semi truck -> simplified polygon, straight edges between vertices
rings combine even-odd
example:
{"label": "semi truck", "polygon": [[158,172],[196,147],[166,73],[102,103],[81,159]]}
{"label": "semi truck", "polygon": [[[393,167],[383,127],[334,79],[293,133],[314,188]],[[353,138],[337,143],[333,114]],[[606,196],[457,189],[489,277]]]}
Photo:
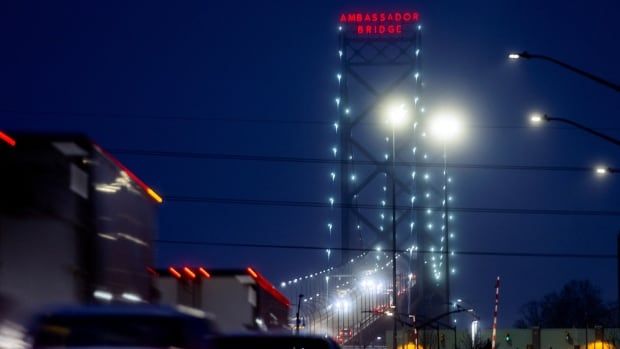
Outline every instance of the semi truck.
{"label": "semi truck", "polygon": [[289,313],[291,304],[288,298],[281,293],[261,274],[253,268],[249,267],[245,269],[218,269],[208,270],[204,267],[171,266],[166,269],[157,269],[156,285],[159,291],[159,297],[162,304],[200,311],[200,315],[211,318],[222,332],[229,333],[235,333],[249,331],[280,331],[289,329]]}
{"label": "semi truck", "polygon": [[120,162],[84,135],[76,134],[44,134],[0,132],[0,321],[21,320],[43,307],[54,304],[75,304],[99,302],[149,302],[154,294],[152,279],[148,268],[153,265],[154,255],[153,243],[156,232],[156,207],[163,199]]}

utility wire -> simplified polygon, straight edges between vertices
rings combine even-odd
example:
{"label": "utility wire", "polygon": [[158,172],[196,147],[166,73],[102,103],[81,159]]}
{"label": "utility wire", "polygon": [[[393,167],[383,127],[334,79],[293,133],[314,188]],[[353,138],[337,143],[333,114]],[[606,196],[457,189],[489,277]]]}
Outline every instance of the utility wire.
{"label": "utility wire", "polygon": [[281,119],[259,118],[243,118],[219,116],[192,116],[180,114],[157,115],[149,114],[117,113],[72,112],[44,111],[26,111],[6,109],[0,109],[0,113],[16,114],[29,117],[42,116],[48,116],[58,118],[80,118],[84,117],[89,118],[120,119],[152,120],[163,121],[189,121],[202,122],[247,123],[282,124],[296,124],[305,125],[309,124],[324,125],[331,125],[333,122],[322,121],[318,120],[301,120]]}
{"label": "utility wire", "polygon": [[[45,111],[29,111],[5,108],[1,108],[0,113],[9,114],[15,114],[24,117],[48,116],[58,118],[84,118],[125,119],[171,121],[205,122],[228,123],[276,124],[303,125],[311,125],[332,126],[335,121],[330,121],[311,119],[288,119],[266,118],[245,118],[221,116],[195,116],[183,114],[171,114],[163,115],[128,113],[111,113],[89,112]],[[490,129],[531,129],[531,126],[499,125],[468,125],[469,128]],[[596,130],[616,131],[620,129],[615,127],[597,127]],[[566,127],[552,126],[545,129],[570,130],[575,130],[571,127]],[[365,121],[359,123],[362,125],[375,126],[382,125],[378,122],[373,122]]]}
{"label": "utility wire", "polygon": [[[333,204],[313,201],[296,201],[274,200],[224,198],[218,197],[188,196],[170,195],[164,198],[168,202],[195,204],[200,203],[234,205],[263,206],[286,207],[325,208],[327,207],[342,208],[370,209],[383,210],[391,209],[392,205],[364,204],[357,203],[353,205],[338,203]],[[563,209],[535,209],[513,208],[494,208],[458,207],[450,206],[450,212],[455,212],[485,214],[508,214],[531,215],[548,215],[571,216],[606,216],[613,217],[620,216],[620,211],[612,210],[585,210]],[[399,205],[395,208],[402,210],[425,211],[429,209],[436,211],[443,210],[442,206],[430,207]]]}
{"label": "utility wire", "polygon": [[[154,243],[165,245],[186,245],[199,246],[222,247],[236,247],[251,248],[274,249],[299,250],[310,250],[308,251],[318,250],[323,251],[327,249],[341,251],[364,252],[376,252],[376,249],[362,248],[355,248],[333,247],[305,245],[280,245],[276,244],[244,243],[219,242],[192,240],[179,240],[157,239]],[[560,258],[575,259],[616,259],[618,256],[614,254],[596,254],[574,253],[556,253],[534,252],[525,252],[521,251],[517,252],[503,251],[453,251],[455,255],[472,256],[516,257]],[[438,251],[422,250],[416,250],[415,252],[421,254],[436,254]],[[397,248],[396,253],[409,253],[409,250],[398,250]],[[390,249],[382,249],[381,252],[387,253],[393,251]]]}
{"label": "utility wire", "polygon": [[[230,160],[287,163],[324,164],[345,164],[373,166],[384,163],[366,160],[345,160],[321,158],[295,157],[264,155],[252,155],[220,153],[194,152],[120,148],[110,148],[109,152],[119,155],[158,157],[201,160]],[[542,171],[569,172],[593,172],[592,168],[580,166],[560,166],[526,165],[488,164],[448,163],[447,168],[494,170],[519,170]],[[396,161],[394,165],[403,167],[432,168],[442,168],[446,165],[441,162],[424,162]]]}

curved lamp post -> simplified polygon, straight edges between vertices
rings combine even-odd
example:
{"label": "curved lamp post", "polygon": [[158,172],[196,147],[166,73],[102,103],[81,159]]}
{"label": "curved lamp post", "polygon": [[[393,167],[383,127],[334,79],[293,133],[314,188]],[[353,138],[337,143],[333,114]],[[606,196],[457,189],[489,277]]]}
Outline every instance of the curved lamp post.
{"label": "curved lamp post", "polygon": [[613,137],[595,130],[591,128],[579,123],[569,119],[557,117],[552,117],[546,114],[541,115],[537,114],[533,114],[530,118],[531,123],[535,125],[539,125],[543,122],[558,122],[570,125],[590,134],[602,139],[617,146],[620,146],[620,139]]}
{"label": "curved lamp post", "polygon": [[533,54],[525,51],[518,53],[509,53],[508,58],[512,60],[529,59],[537,59],[544,60],[559,66],[572,72],[585,77],[617,92],[620,92],[620,85],[616,84],[605,79],[568,64],[557,59],[545,55],[537,54]]}

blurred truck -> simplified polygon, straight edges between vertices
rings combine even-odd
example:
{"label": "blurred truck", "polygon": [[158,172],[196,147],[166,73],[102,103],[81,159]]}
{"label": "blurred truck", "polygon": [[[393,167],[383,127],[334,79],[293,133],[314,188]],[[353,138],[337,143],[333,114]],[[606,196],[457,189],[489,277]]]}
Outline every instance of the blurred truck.
{"label": "blurred truck", "polygon": [[235,333],[249,331],[276,331],[289,330],[289,312],[291,304],[287,297],[278,291],[267,279],[252,268],[231,270],[227,269],[215,270],[208,270],[203,267],[178,267],[172,266],[167,269],[159,270],[156,283],[160,294],[160,300],[162,304],[193,309],[203,315],[211,318],[222,332],[229,333]]}
{"label": "blurred truck", "polygon": [[115,301],[136,302],[149,301],[153,295],[152,279],[147,268],[154,264],[153,242],[156,231],[156,205],[162,201],[161,197],[119,162],[83,135],[69,134],[9,134],[0,132],[0,325],[3,319],[23,319],[42,307],[53,304],[72,304]]}

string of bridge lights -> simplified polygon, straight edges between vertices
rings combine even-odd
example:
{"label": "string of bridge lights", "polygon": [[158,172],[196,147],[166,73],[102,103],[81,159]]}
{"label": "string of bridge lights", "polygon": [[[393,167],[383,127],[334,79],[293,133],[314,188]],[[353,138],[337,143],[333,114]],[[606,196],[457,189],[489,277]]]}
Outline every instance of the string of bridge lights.
{"label": "string of bridge lights", "polygon": [[[331,223],[335,221],[334,205],[335,201],[334,197],[334,193],[331,193],[328,200],[330,205],[328,222],[327,227],[329,235],[329,246],[333,245],[333,239],[332,235],[334,227],[334,223]],[[330,180],[331,178],[330,187],[336,187],[336,170],[332,169],[330,172]],[[327,264],[330,265],[331,249],[327,248],[325,252],[326,252]],[[331,151],[335,160],[338,160],[337,154],[338,152],[336,146],[333,146]],[[333,125],[336,135],[338,132],[339,123],[336,120]],[[339,109],[340,99],[336,98],[337,111]],[[341,78],[340,72],[337,76],[338,82],[340,82]],[[342,51],[339,51],[339,56],[342,57]]]}
{"label": "string of bridge lights", "polygon": [[[346,295],[340,294],[332,298],[332,303],[328,298],[327,303],[324,304],[327,310],[331,309],[335,306],[336,308],[340,308],[344,305],[347,309],[349,305],[347,299],[348,295],[355,293],[355,291],[364,291],[373,290],[377,292],[388,291],[388,283],[368,281],[370,280],[368,278],[379,272],[391,266],[392,260],[386,257],[387,261],[384,266],[379,267],[378,265],[373,269],[367,272],[360,283],[354,283],[350,281],[346,281],[334,286],[337,290],[343,288],[347,290]],[[321,292],[314,293],[313,291],[312,296],[303,299],[303,303],[315,303],[320,301],[326,297],[321,298]],[[312,276],[308,276],[301,279],[297,282],[292,283],[299,287],[298,282],[300,282],[312,279]],[[283,281],[281,288],[285,289],[287,287],[287,283]],[[412,279],[412,274],[410,274],[408,279]],[[325,281],[329,281],[329,276],[327,276]],[[397,260],[401,255],[397,255]],[[403,292],[400,290],[399,294]],[[363,256],[359,256],[360,259]]]}
{"label": "string of bridge lights", "polygon": [[[280,285],[282,289],[289,285],[296,284],[300,281],[305,280],[312,279],[321,275],[340,268],[341,267],[329,267],[318,272],[312,273],[285,281],[282,281]],[[369,252],[364,252],[360,254],[347,261],[351,264],[367,255]]]}
{"label": "string of bridge lights", "polygon": [[[426,109],[422,102],[421,96],[422,92],[423,80],[419,71],[421,67],[419,58],[416,62],[418,71],[414,75],[416,86],[417,94],[414,98],[414,108],[423,117],[426,113]],[[423,129],[418,129],[419,123],[416,119],[413,124],[413,138],[414,142],[412,150],[415,164],[418,151],[418,146],[416,134],[418,134],[424,139],[428,133]],[[430,255],[431,263],[426,259],[430,256],[424,256],[424,265],[430,264],[433,275],[436,281],[440,281],[441,273],[440,269],[442,265],[440,261],[438,266],[436,262],[437,257],[434,253]],[[431,208],[427,208],[426,213],[426,228],[430,235],[433,231],[433,226],[434,213]],[[412,234],[415,224],[413,210],[416,198],[413,194],[411,199],[412,215],[412,219],[410,223],[410,229]],[[431,176],[428,171],[423,174],[423,180],[426,186],[430,186]],[[432,202],[433,198],[430,191],[427,190],[423,196],[428,203],[430,207]],[[423,162],[428,162],[432,159],[427,152],[424,152],[422,156]],[[414,167],[412,174],[412,180],[415,187],[416,180],[416,168]],[[440,247],[440,254],[439,259],[443,258],[441,251],[443,251],[443,238],[441,238]],[[416,47],[415,55],[418,57],[420,52],[420,48]],[[434,244],[431,244],[430,250],[435,252]],[[410,248],[410,255],[412,255],[414,248]],[[420,25],[417,30],[422,30]],[[419,39],[416,44],[418,46]],[[417,187],[414,188],[414,192]]]}

